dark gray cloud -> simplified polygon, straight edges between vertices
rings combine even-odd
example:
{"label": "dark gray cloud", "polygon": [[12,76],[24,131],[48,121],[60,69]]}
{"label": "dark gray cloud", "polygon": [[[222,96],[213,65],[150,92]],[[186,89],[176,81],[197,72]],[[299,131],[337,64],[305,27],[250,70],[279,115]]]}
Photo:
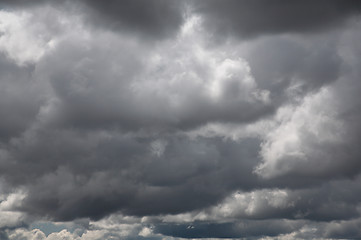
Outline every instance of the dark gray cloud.
{"label": "dark gray cloud", "polygon": [[[262,35],[282,33],[315,32],[334,28],[343,24],[351,17],[360,14],[361,5],[357,2],[350,0],[315,1],[308,0],[301,3],[297,1],[287,1],[287,3],[277,0],[268,1],[260,0],[250,2],[246,1],[229,0],[225,1],[215,0],[205,2],[197,1],[156,1],[152,0],[148,1],[139,0],[133,1],[124,0],[120,1],[108,0],[102,2],[90,0],[77,0],[78,6],[70,8],[81,10],[89,23],[114,30],[137,32],[154,38],[169,36],[175,33],[184,21],[184,17],[192,12],[199,14],[204,18],[205,24],[213,34],[215,39],[223,38],[230,35],[234,35],[243,38],[247,38]],[[57,1],[35,0],[30,1],[22,0],[2,1],[2,6],[6,8],[53,4]],[[62,4],[68,1],[63,0]]]}
{"label": "dark gray cloud", "polygon": [[[44,240],[46,235],[39,230],[13,229],[9,227],[30,225],[38,220],[63,221],[89,218],[92,222],[76,234],[65,231],[59,234],[75,239],[87,234],[90,239],[130,237],[159,238],[163,235],[188,238],[260,238],[264,236],[286,238],[360,238],[360,154],[359,145],[361,132],[359,107],[360,75],[360,23],[349,19],[358,15],[359,4],[346,1],[290,2],[268,1],[213,1],[205,2],[155,1],[88,1],[84,0],[58,5],[15,2],[15,7],[0,11],[0,149],[0,225],[7,229],[2,234],[10,239],[28,239],[37,234]],[[1,216],[9,216],[12,225],[5,224]],[[212,35],[224,40],[216,42]]]}
{"label": "dark gray cloud", "polygon": [[333,238],[338,239],[346,238],[347,239],[361,239],[361,233],[359,229],[360,229],[361,223],[359,219],[352,221],[345,221],[337,223],[331,224],[330,225],[325,227],[325,237]]}
{"label": "dark gray cloud", "polygon": [[285,2],[277,0],[266,1],[268,0],[245,1],[231,0],[222,1],[218,0],[206,1],[195,1],[195,11],[205,16],[206,26],[213,32],[215,39],[230,35],[245,39],[262,35],[284,33],[300,33],[315,32],[334,28],[341,25],[350,17],[360,13],[360,9],[361,5],[357,2],[350,0],[314,1],[308,0],[300,2],[295,0]]}
{"label": "dark gray cloud", "polygon": [[[23,205],[27,211],[42,214],[48,214],[58,220],[71,220],[78,217],[89,217],[97,219],[118,210],[128,214],[140,216],[167,213],[179,213],[209,206],[219,201],[231,191],[237,187],[249,188],[255,179],[249,173],[255,165],[251,161],[253,156],[244,156],[247,146],[252,147],[252,142],[241,144],[223,143],[220,139],[211,141],[199,139],[194,141],[190,141],[184,138],[177,139],[165,139],[167,145],[162,156],[157,156],[157,140],[141,138],[141,139],[126,138],[119,136],[100,138],[92,135],[92,140],[83,138],[73,134],[60,136],[58,131],[43,139],[38,139],[36,143],[14,149],[18,162],[13,166],[4,166],[10,175],[8,180],[28,185],[29,194]],[[53,188],[60,182],[64,185],[64,189]],[[241,163],[236,162],[238,157],[244,158]],[[41,146],[41,153],[33,147]],[[60,151],[60,155],[54,155],[54,151]],[[235,176],[232,180],[227,177],[231,175]],[[29,168],[33,170],[25,175]],[[35,161],[39,167],[34,168]]]}
{"label": "dark gray cloud", "polygon": [[36,85],[32,81],[30,76],[34,66],[20,67],[13,63],[9,62],[4,54],[0,54],[0,76],[1,80],[0,85],[0,112],[1,116],[0,125],[0,139],[5,140],[3,141],[9,140],[10,137],[18,135],[28,127],[30,126],[39,109],[41,102],[41,96],[37,96],[38,90]]}
{"label": "dark gray cloud", "polygon": [[[4,9],[11,8],[19,8],[32,6],[40,4],[47,2],[46,0],[13,0],[15,1],[3,0],[5,1],[1,1],[0,6],[2,8],[6,8]],[[50,2],[49,0],[48,2]]]}
{"label": "dark gray cloud", "polygon": [[338,53],[335,49],[339,40],[339,34],[331,34],[332,38],[329,34],[322,35],[315,38],[296,38],[280,36],[269,39],[262,39],[257,40],[255,46],[247,50],[246,58],[252,68],[252,73],[260,86],[270,90],[274,94],[274,98],[284,97],[285,89],[296,83],[299,85],[298,94],[302,95],[306,92],[317,90],[322,86],[334,82],[340,75],[342,64],[342,60]]}
{"label": "dark gray cloud", "polygon": [[113,29],[123,29],[134,32],[144,33],[149,36],[156,37],[163,37],[176,33],[183,21],[183,11],[185,7],[184,2],[172,0],[169,1],[165,0],[151,0],[147,1],[141,0],[124,0],[120,1],[112,0],[108,0],[100,2],[93,0],[84,0],[80,1],[86,5],[89,12],[89,21],[95,24],[100,25],[103,27]]}
{"label": "dark gray cloud", "polygon": [[183,14],[186,6],[185,2],[172,0],[171,1],[159,0],[151,0],[147,1],[141,0],[124,0],[120,1],[112,0],[108,0],[100,2],[93,0],[83,0],[71,1],[63,0],[59,1],[49,0],[16,0],[12,1],[1,1],[0,7],[6,9],[20,9],[26,7],[32,7],[52,5],[56,5],[65,11],[81,13],[85,18],[85,23],[101,28],[118,31],[126,31],[139,34],[143,37],[155,39],[167,37],[176,33],[183,22]]}
{"label": "dark gray cloud", "polygon": [[[37,72],[40,77],[48,79],[58,100],[57,104],[53,106],[60,117],[57,121],[61,124],[71,124],[81,128],[95,128],[115,125],[122,128],[136,130],[140,128],[162,128],[166,129],[179,128],[189,129],[213,121],[240,122],[249,122],[274,112],[275,106],[267,102],[267,92],[258,88],[256,83],[252,77],[247,63],[240,59],[229,59],[210,53],[202,58],[198,58],[192,48],[184,40],[196,42],[200,36],[189,36],[185,34],[177,38],[179,42],[166,43],[161,47],[157,46],[150,50],[143,42],[111,34],[93,39],[74,38],[60,43],[59,48],[39,61]],[[103,45],[100,41],[106,41],[120,50],[110,53],[109,45]],[[178,62],[169,65],[169,59],[179,57]],[[145,103],[150,102],[155,103],[150,106],[145,107]],[[202,110],[202,115],[196,114]],[[160,57],[153,60],[153,56]],[[176,48],[171,44],[177,44]],[[178,56],[186,52],[184,56]]]}

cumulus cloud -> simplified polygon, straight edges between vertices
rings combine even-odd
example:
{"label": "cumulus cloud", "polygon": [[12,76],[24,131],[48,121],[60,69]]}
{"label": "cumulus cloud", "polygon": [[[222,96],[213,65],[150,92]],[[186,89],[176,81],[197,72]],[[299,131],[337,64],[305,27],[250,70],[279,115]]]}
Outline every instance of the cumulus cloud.
{"label": "cumulus cloud", "polygon": [[348,1],[289,2],[271,1],[182,1],[77,1],[4,1],[0,13],[0,174],[0,239],[79,240],[84,239],[241,238],[253,239],[360,238],[360,133],[360,45],[359,4]]}

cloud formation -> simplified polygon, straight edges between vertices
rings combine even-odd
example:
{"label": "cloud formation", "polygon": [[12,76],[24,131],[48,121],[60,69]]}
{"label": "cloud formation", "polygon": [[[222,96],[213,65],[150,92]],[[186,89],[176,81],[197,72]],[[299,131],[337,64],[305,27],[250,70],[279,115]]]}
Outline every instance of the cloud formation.
{"label": "cloud formation", "polygon": [[248,38],[263,35],[286,33],[313,33],[334,28],[343,24],[351,17],[359,14],[361,5],[350,0],[343,1],[339,0],[326,1],[322,0],[317,2],[308,0],[301,2],[294,0],[285,2],[278,0],[273,0],[269,1],[265,0],[247,1],[227,0],[225,1],[214,0],[210,1],[196,1],[195,7],[196,11],[205,16],[207,22],[206,26],[210,28],[214,32],[215,36],[234,35],[241,38]]}
{"label": "cloud formation", "polygon": [[187,1],[79,1],[28,1],[4,2],[0,11],[0,224],[0,239],[71,239],[161,239],[167,236],[173,239],[192,238],[303,239],[308,238],[361,239],[360,224],[360,118],[360,39],[359,4],[351,1],[286,2],[274,1]]}

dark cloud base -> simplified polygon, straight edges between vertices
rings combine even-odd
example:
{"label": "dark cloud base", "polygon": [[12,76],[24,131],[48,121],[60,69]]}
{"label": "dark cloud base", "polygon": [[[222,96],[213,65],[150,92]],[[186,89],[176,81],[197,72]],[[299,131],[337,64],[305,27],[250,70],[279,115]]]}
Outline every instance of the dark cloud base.
{"label": "dark cloud base", "polygon": [[112,228],[128,226],[127,239],[158,239],[162,236],[181,238],[235,238],[258,239],[265,237],[309,239],[313,238],[360,239],[361,166],[359,145],[361,136],[360,91],[360,3],[356,1],[300,1],[256,0],[164,1],[147,0],[101,1],[79,0],[72,1],[2,1],[0,15],[0,214],[10,218],[5,220],[0,215],[0,239],[30,239],[31,234],[46,237],[42,232],[25,230],[36,221],[64,221],[68,224],[84,221],[78,231],[61,233],[78,240],[80,235],[104,230],[104,225],[109,227],[101,238],[119,237]]}
{"label": "dark cloud base", "polygon": [[350,0],[343,1],[341,0],[334,0],[330,1],[324,0],[316,1],[308,0],[300,2],[296,0],[287,1],[273,0],[269,1],[265,0],[248,1],[244,0],[228,0],[224,1],[216,0],[210,1],[195,1],[196,11],[205,15],[208,27],[213,30],[216,37],[232,35],[244,39],[270,34],[289,33],[313,33],[324,30],[331,29],[338,25],[343,24],[351,16],[359,14],[361,9],[361,3]]}

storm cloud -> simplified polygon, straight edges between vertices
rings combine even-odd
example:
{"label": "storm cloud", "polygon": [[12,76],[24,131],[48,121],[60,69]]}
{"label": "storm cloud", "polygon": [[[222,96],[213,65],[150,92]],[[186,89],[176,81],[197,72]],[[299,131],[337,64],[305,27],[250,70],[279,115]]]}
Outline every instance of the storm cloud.
{"label": "storm cloud", "polygon": [[361,239],[361,161],[360,67],[361,42],[360,5],[357,1],[233,1],[229,0],[193,1],[117,1],[64,1],[2,1],[0,14],[0,239],[24,239],[90,239],[236,238],[255,239]]}
{"label": "storm cloud", "polygon": [[302,34],[314,33],[327,30],[331,30],[336,27],[342,26],[349,18],[359,14],[361,5],[351,0],[344,1],[340,0],[323,1],[325,0],[314,1],[308,0],[300,2],[296,0],[287,1],[273,0],[269,1],[265,0],[248,1],[244,0],[239,1],[235,0],[227,0],[225,1],[214,0],[210,1],[196,1],[195,10],[206,17],[206,26],[210,28],[216,36],[229,35],[234,35],[241,38],[250,38],[262,35],[278,34],[283,33],[304,33]]}

